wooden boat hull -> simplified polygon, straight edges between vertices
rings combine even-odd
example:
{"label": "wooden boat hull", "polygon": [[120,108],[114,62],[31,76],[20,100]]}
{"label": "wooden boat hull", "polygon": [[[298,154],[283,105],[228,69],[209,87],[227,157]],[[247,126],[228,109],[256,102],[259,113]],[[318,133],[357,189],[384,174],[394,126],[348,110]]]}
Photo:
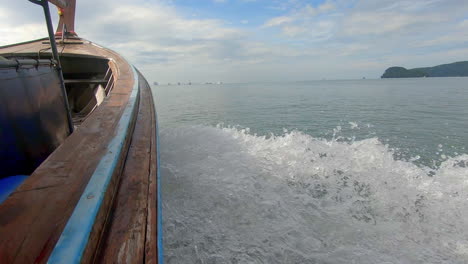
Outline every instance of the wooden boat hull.
{"label": "wooden boat hull", "polygon": [[[118,54],[86,40],[78,39],[63,44],[62,56],[93,59],[100,58],[106,60],[112,72],[112,88],[102,102],[60,146],[52,153],[48,157],[0,207],[0,260],[4,263],[140,263],[162,263],[162,236],[160,232],[161,220],[158,184],[159,174],[158,169],[157,118],[149,85],[141,74],[122,57]],[[6,57],[35,56],[39,50],[48,48],[47,40],[39,40],[0,48],[0,54]]]}

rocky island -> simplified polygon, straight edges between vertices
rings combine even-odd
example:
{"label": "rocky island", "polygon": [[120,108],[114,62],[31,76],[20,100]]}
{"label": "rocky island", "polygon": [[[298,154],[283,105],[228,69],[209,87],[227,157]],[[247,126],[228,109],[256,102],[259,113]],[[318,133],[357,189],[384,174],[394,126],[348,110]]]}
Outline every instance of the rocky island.
{"label": "rocky island", "polygon": [[455,77],[468,76],[468,61],[461,61],[448,64],[444,64],[432,67],[428,67],[409,69],[402,67],[397,66],[388,68],[380,78],[402,78],[425,77]]}

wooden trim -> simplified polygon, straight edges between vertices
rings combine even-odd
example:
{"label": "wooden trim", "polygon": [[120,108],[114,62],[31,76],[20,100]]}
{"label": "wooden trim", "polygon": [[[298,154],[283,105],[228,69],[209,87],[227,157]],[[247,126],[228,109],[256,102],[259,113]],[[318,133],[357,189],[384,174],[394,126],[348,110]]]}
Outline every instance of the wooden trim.
{"label": "wooden trim", "polygon": [[[146,231],[145,246],[145,263],[152,264],[163,263],[162,260],[158,263],[158,227],[157,210],[158,196],[157,198],[158,190],[158,181],[157,183],[158,169],[157,171],[158,166],[159,158],[158,160],[159,152],[157,149],[157,124],[155,107],[153,104],[151,107],[152,117],[154,126],[153,131],[151,136],[152,138],[151,146],[152,152],[149,174],[149,178],[148,191]],[[149,96],[153,102],[152,93],[150,92]],[[149,85],[146,83],[146,84],[149,90]]]}
{"label": "wooden trim", "polygon": [[[147,215],[150,196],[148,197],[149,192],[150,170],[156,155],[153,145],[153,136],[155,129],[153,114],[153,105],[150,89],[143,77],[140,74],[140,106],[135,129],[114,203],[111,216],[100,246],[97,250],[97,258],[92,262],[97,263],[143,263],[147,255],[145,247],[145,242],[147,230]],[[157,240],[155,236],[152,240]]]}

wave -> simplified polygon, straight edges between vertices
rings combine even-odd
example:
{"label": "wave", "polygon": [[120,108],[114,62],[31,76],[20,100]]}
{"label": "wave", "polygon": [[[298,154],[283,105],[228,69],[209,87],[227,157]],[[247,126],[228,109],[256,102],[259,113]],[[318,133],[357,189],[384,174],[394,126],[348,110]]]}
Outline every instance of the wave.
{"label": "wave", "polygon": [[165,255],[167,263],[468,263],[468,257],[468,168],[468,154],[448,158],[436,169],[417,165],[410,161],[395,160],[395,152],[376,138],[350,142],[318,139],[299,131],[286,132],[281,135],[258,136],[245,129],[230,127],[187,126],[162,130],[161,137],[164,244]]}

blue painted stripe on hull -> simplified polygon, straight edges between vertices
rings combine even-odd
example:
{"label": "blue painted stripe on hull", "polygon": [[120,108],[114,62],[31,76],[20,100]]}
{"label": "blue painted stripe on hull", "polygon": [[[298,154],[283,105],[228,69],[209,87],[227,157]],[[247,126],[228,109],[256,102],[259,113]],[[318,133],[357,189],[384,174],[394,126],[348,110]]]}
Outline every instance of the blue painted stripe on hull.
{"label": "blue painted stripe on hull", "polygon": [[112,176],[118,164],[120,155],[130,128],[132,114],[135,109],[137,100],[139,93],[139,82],[138,75],[132,65],[132,69],[135,82],[127,105],[118,124],[116,136],[110,142],[107,148],[107,153],[100,161],[85,189],[85,190],[66,225],[51,255],[48,260],[49,264],[74,263],[80,263],[96,218]]}

